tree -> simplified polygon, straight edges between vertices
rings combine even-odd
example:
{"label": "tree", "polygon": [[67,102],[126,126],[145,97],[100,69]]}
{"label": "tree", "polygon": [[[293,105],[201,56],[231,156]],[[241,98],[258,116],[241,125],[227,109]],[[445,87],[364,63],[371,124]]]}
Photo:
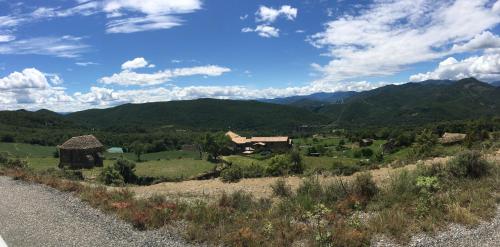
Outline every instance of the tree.
{"label": "tree", "polygon": [[297,149],[293,149],[290,153],[290,160],[291,164],[290,171],[293,173],[298,174],[302,174],[304,170],[303,159],[302,155],[301,154]]}
{"label": "tree", "polygon": [[137,161],[141,161],[141,155],[144,154],[145,150],[145,148],[143,144],[139,142],[134,142],[132,145],[132,149],[134,153],[137,157]]}
{"label": "tree", "polygon": [[203,149],[209,154],[208,159],[210,161],[217,161],[218,157],[223,154],[224,151],[228,149],[228,144],[229,146],[230,141],[229,137],[228,137],[222,133],[213,134],[207,133],[204,138],[202,142],[203,144]]}
{"label": "tree", "polygon": [[430,155],[434,147],[437,143],[437,137],[433,134],[431,130],[427,129],[423,130],[420,134],[416,136],[414,145],[413,150],[414,148],[414,154],[418,157],[425,157],[429,155]]}

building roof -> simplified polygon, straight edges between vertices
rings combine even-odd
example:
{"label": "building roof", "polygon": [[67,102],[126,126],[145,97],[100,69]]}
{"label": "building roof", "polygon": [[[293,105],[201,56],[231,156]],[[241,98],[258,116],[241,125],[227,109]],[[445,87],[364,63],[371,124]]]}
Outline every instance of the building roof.
{"label": "building roof", "polygon": [[442,138],[439,139],[440,142],[445,144],[450,143],[458,142],[462,141],[466,138],[466,134],[458,133],[453,133],[445,132],[442,137]]}
{"label": "building roof", "polygon": [[103,146],[101,142],[94,136],[92,135],[83,135],[85,136],[81,136],[73,137],[58,147],[61,149],[87,149],[102,148]]}
{"label": "building roof", "polygon": [[284,136],[264,137],[254,137],[248,138],[240,136],[232,131],[228,131],[225,135],[229,136],[232,141],[237,144],[254,143],[264,143],[277,142],[289,142],[289,137]]}

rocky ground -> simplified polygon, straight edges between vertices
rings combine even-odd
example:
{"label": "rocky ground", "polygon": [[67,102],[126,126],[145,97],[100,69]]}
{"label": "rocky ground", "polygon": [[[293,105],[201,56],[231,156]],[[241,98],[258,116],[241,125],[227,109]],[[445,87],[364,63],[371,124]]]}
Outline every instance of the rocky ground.
{"label": "rocky ground", "polygon": [[19,181],[15,181],[10,178],[0,176],[0,234],[8,246],[111,246],[190,246],[177,235],[166,229],[142,232],[134,230],[132,226],[116,219],[113,215],[107,215],[87,205],[68,193],[64,193],[48,187]]}

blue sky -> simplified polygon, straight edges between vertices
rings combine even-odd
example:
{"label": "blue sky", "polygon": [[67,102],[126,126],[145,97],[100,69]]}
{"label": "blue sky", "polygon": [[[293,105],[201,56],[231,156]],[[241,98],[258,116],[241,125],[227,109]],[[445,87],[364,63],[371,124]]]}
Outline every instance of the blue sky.
{"label": "blue sky", "polygon": [[383,0],[333,1],[319,0],[297,1],[152,0],[84,0],[16,1],[0,0],[0,109],[34,109],[46,108],[58,111],[72,111],[91,108],[102,108],[130,102],[134,103],[189,99],[204,97],[241,99],[270,98],[325,91],[366,90],[388,84],[431,79],[458,79],[471,76],[487,81],[500,80],[500,40],[497,26],[500,21],[500,3],[492,0]]}

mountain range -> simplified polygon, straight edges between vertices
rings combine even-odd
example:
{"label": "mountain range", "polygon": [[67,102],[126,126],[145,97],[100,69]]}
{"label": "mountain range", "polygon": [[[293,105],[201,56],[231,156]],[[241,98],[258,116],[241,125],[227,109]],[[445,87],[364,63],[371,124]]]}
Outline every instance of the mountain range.
{"label": "mountain range", "polygon": [[56,128],[60,126],[95,128],[114,128],[140,126],[142,128],[160,128],[168,127],[204,130],[225,130],[229,129],[282,132],[288,132],[302,125],[320,125],[333,124],[347,127],[353,126],[417,125],[439,121],[473,119],[483,117],[500,116],[500,88],[471,78],[456,81],[442,80],[431,80],[418,83],[409,83],[398,85],[389,85],[363,92],[320,93],[304,96],[297,96],[268,100],[230,100],[204,99],[136,104],[127,104],[105,109],[93,109],[61,115],[47,110],[32,112],[23,110],[13,111],[0,111],[0,125],[31,127],[49,127]]}

